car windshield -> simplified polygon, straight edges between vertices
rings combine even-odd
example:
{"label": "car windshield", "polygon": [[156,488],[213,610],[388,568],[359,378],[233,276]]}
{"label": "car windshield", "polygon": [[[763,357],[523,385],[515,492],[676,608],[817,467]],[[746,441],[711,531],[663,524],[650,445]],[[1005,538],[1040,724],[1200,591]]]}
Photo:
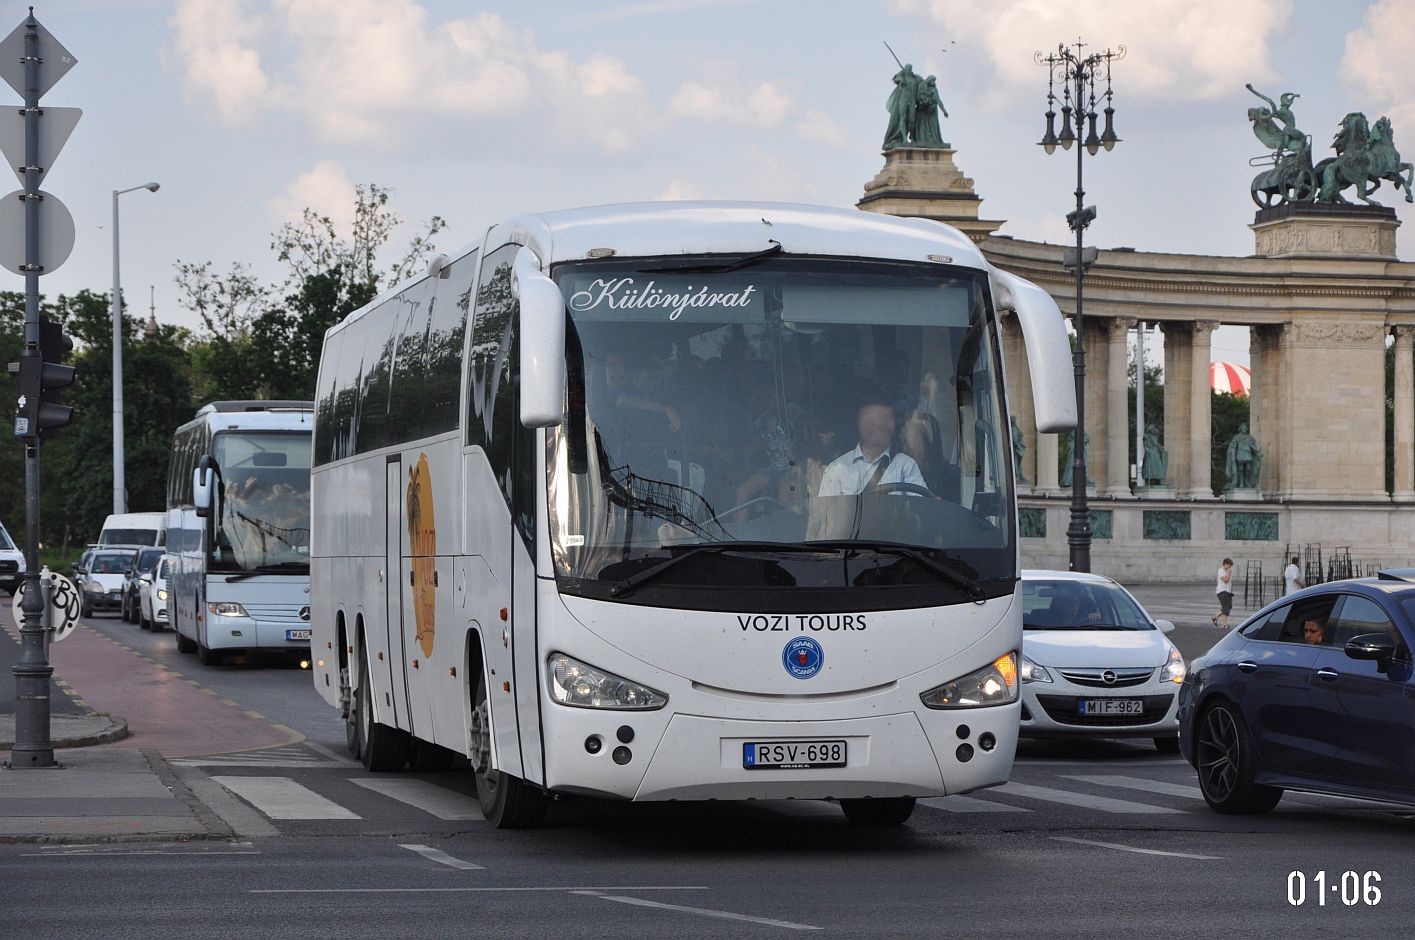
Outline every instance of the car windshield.
{"label": "car windshield", "polygon": [[7,531],[0,525],[0,550],[16,550],[15,544],[11,539]]}
{"label": "car windshield", "polygon": [[1113,583],[1060,580],[1036,580],[1024,579],[1023,584],[1023,612],[1024,630],[1150,630],[1156,629],[1145,613],[1126,591]]}
{"label": "car windshield", "polygon": [[151,571],[156,565],[164,553],[160,550],[151,550],[140,553],[137,560],[136,569],[137,573],[146,573]]}
{"label": "car windshield", "polygon": [[91,574],[124,574],[133,563],[135,556],[128,554],[107,553],[95,555],[88,566]]}
{"label": "car windshield", "polygon": [[149,545],[157,543],[157,529],[122,528],[124,529],[106,529],[101,533],[100,542],[106,545]]}
{"label": "car windshield", "polygon": [[[764,590],[918,586],[945,592],[926,603],[970,600],[938,572],[944,567],[993,596],[1012,591],[1015,580],[1010,464],[993,325],[981,273],[947,266],[777,257],[740,267],[707,259],[562,265],[554,271],[570,309],[567,336],[569,411],[565,425],[549,432],[551,537],[562,590],[592,593],[697,547],[712,546],[655,578],[656,602],[671,603],[676,589],[739,587]],[[899,604],[923,604],[916,596],[895,598]]]}
{"label": "car windshield", "polygon": [[211,554],[211,571],[248,572],[271,566],[290,568],[308,564],[310,513],[310,433],[227,431],[216,434],[211,452],[219,468],[221,488]]}

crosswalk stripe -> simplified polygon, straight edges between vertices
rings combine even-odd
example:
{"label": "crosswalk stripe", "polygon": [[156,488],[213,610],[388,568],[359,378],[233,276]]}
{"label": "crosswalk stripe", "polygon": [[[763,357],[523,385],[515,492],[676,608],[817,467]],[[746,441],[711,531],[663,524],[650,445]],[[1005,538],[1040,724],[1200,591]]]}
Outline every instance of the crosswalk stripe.
{"label": "crosswalk stripe", "polygon": [[1118,814],[1176,814],[1184,811],[1167,807],[1130,801],[1067,790],[1063,790],[1018,783],[1009,783],[997,788],[1001,793],[1048,802]]}
{"label": "crosswalk stripe", "polygon": [[235,757],[231,758],[200,758],[174,759],[170,762],[178,766],[197,767],[219,767],[223,766],[234,767],[299,768],[341,767],[345,765],[331,763],[327,761],[314,759],[244,758]]}
{"label": "crosswalk stripe", "polygon": [[477,803],[472,798],[426,781],[414,779],[364,778],[350,778],[349,782],[411,806],[444,820],[479,820],[484,818]]}
{"label": "crosswalk stripe", "polygon": [[1067,779],[1098,785],[1122,788],[1151,793],[1199,800],[1203,800],[1202,790],[1196,786],[1172,783],[1122,775],[1068,775]]}
{"label": "crosswalk stripe", "polygon": [[225,788],[243,799],[271,819],[302,820],[335,820],[360,819],[360,816],[314,792],[287,777],[217,776],[211,778]]}
{"label": "crosswalk stripe", "polygon": [[959,795],[936,798],[928,798],[919,800],[920,805],[955,813],[1019,812],[1031,812],[1025,808]]}

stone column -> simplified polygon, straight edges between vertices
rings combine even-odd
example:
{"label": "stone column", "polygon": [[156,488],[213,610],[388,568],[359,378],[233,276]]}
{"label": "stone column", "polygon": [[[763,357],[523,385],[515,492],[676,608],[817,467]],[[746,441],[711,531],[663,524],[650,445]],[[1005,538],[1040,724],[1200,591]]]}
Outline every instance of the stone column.
{"label": "stone column", "polygon": [[1212,427],[1211,413],[1212,401],[1210,371],[1212,334],[1219,324],[1214,321],[1197,321],[1193,324],[1190,357],[1190,486],[1186,494],[1193,499],[1209,499],[1213,498],[1211,469]]}
{"label": "stone column", "polygon": [[1127,344],[1128,333],[1136,324],[1136,320],[1115,318],[1108,321],[1107,419],[1106,430],[1108,459],[1103,492],[1115,496],[1127,496],[1131,494],[1129,480],[1129,462],[1130,438],[1128,423]]}
{"label": "stone column", "polygon": [[1167,470],[1165,484],[1180,494],[1190,489],[1190,367],[1191,333],[1188,323],[1165,322],[1160,324],[1163,336],[1164,352],[1163,442],[1167,455]]}
{"label": "stone column", "polygon": [[1109,446],[1107,433],[1109,409],[1108,386],[1110,350],[1108,334],[1110,319],[1090,315],[1086,322],[1085,336],[1086,366],[1085,389],[1085,431],[1089,436],[1089,445],[1086,453],[1087,473],[1089,479],[1098,491],[1106,489]]}
{"label": "stone column", "polygon": [[1393,415],[1394,475],[1393,498],[1399,501],[1415,501],[1415,356],[1412,348],[1415,343],[1415,327],[1397,325],[1394,329],[1395,343]]}
{"label": "stone column", "polygon": [[1036,437],[1037,441],[1035,490],[1045,494],[1055,494],[1060,491],[1059,480],[1059,435],[1050,433],[1038,433]]}
{"label": "stone column", "polygon": [[1252,384],[1250,397],[1250,432],[1257,441],[1263,455],[1258,486],[1260,492],[1268,495],[1281,491],[1283,406],[1282,380],[1281,325],[1250,326],[1250,367],[1252,374]]}

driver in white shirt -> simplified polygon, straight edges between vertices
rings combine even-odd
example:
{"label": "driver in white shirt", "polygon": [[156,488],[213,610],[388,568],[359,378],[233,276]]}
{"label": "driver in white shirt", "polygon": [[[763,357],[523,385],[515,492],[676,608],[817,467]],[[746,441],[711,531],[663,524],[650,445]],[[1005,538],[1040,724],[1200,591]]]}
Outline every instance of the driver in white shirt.
{"label": "driver in white shirt", "polygon": [[857,414],[859,443],[855,448],[832,461],[823,472],[818,495],[822,497],[860,494],[870,488],[892,484],[910,484],[922,488],[927,485],[917,464],[908,454],[891,452],[896,426],[894,407],[883,398],[869,398],[862,403]]}

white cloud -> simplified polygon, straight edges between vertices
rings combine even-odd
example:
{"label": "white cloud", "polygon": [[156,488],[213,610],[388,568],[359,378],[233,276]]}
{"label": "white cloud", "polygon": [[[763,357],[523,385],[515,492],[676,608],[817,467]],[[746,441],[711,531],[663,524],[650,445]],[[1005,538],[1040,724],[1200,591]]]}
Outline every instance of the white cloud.
{"label": "white cloud", "polygon": [[217,120],[230,124],[271,108],[292,112],[308,121],[320,139],[338,143],[387,143],[405,140],[420,120],[500,118],[533,109],[545,116],[533,124],[543,131],[580,133],[607,151],[626,149],[646,127],[644,86],[619,58],[597,53],[579,62],[562,52],[540,48],[530,32],[513,27],[497,14],[483,12],[441,23],[430,23],[427,10],[416,0],[268,0],[268,9],[252,20],[240,1],[178,0],[171,43],[191,99],[213,101]]}
{"label": "white cloud", "polygon": [[267,202],[267,208],[274,220],[280,223],[298,221],[306,208],[330,218],[337,233],[346,238],[351,234],[355,202],[355,187],[341,164],[331,160],[322,160],[310,170],[297,176],[287,187],[283,194]]}
{"label": "white cloud", "polygon": [[[1242,91],[1243,83],[1270,80],[1276,75],[1270,61],[1269,42],[1288,25],[1292,12],[1291,0],[1099,0],[1065,4],[1042,0],[891,0],[895,12],[928,16],[939,26],[941,38],[959,42],[953,49],[966,56],[970,47],[982,47],[1006,89],[1036,91],[1046,75],[1033,61],[1033,52],[1054,50],[1057,43],[1081,35],[1095,50],[1124,43],[1130,54],[1116,69],[1125,94],[1173,99],[1212,99]],[[942,39],[929,39],[932,48]]]}
{"label": "white cloud", "polygon": [[808,110],[793,126],[793,130],[802,137],[809,140],[825,143],[837,147],[844,147],[850,142],[847,130],[823,112],[814,108]]}
{"label": "white cloud", "polygon": [[690,181],[676,178],[671,180],[665,188],[654,198],[659,201],[699,200],[704,198],[704,194],[698,185]]}
{"label": "white cloud", "polygon": [[263,32],[263,20],[246,12],[243,0],[181,0],[177,5],[171,24],[173,33],[172,50],[185,74],[187,99],[209,99],[222,123],[234,125],[249,123],[270,91],[270,82],[262,65],[260,53],[254,46]]}
{"label": "white cloud", "polygon": [[787,118],[793,107],[792,96],[773,82],[763,82],[751,88],[740,88],[712,85],[690,80],[681,85],[670,103],[670,112],[679,118],[765,128],[778,126]]}
{"label": "white cloud", "polygon": [[[1408,127],[1407,133],[1415,134],[1415,103],[1410,94],[1410,73],[1407,65],[1415,56],[1415,11],[1408,0],[1379,0],[1368,8],[1361,26],[1346,35],[1344,55],[1340,65],[1341,77],[1367,99],[1361,105],[1371,111],[1389,114],[1397,131]],[[1407,150],[1415,148],[1407,139]],[[1373,122],[1376,118],[1376,113],[1368,113]]]}

